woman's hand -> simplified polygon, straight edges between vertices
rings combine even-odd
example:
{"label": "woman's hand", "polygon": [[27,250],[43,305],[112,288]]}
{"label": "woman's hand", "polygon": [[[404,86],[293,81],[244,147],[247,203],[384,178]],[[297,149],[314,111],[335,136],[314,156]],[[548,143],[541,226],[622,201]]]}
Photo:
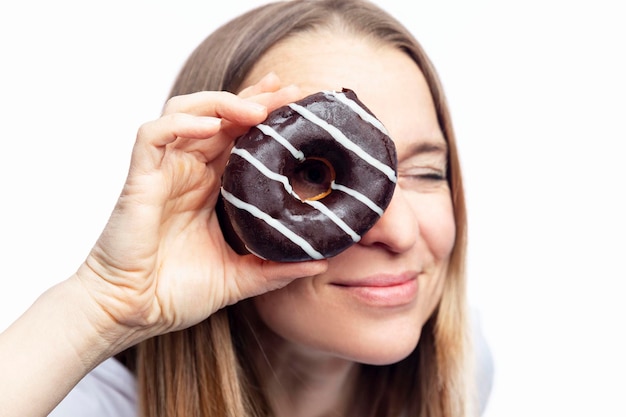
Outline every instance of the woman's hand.
{"label": "woman's hand", "polygon": [[[0,367],[3,371],[0,381],[0,414],[8,416],[47,415],[81,378],[103,360],[149,337],[193,325],[226,305],[285,285],[299,277],[321,273],[326,267],[325,260],[291,265],[263,261],[252,255],[238,256],[224,241],[214,209],[219,193],[220,179],[235,138],[266,118],[267,112],[299,97],[299,90],[293,87],[279,88],[279,79],[270,75],[236,96],[225,92],[203,92],[170,99],[161,118],[141,126],[133,151],[128,176],[118,202],[103,232],[85,261],[73,276],[49,289],[19,318],[0,335]],[[37,402],[24,394],[26,390],[37,393]]]}
{"label": "woman's hand", "polygon": [[242,299],[282,287],[299,277],[321,273],[326,267],[325,261],[286,264],[264,261],[252,255],[239,256],[225,243],[214,208],[219,195],[220,181],[234,139],[252,126],[264,120],[268,111],[301,97],[296,87],[279,88],[277,76],[269,75],[237,96],[226,92],[203,92],[172,98],[166,105],[162,117],[141,127],[133,150],[128,177],[118,202],[104,231],[76,276],[92,300],[89,318],[108,340],[116,340],[119,350],[150,336],[188,327],[204,319],[219,309]]}

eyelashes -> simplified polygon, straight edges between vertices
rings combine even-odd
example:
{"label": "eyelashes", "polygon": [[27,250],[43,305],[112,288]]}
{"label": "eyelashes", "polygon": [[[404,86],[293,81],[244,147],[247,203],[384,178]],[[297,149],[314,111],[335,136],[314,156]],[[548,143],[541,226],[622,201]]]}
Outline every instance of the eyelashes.
{"label": "eyelashes", "polygon": [[446,169],[429,168],[425,167],[423,168],[413,168],[404,172],[399,172],[399,176],[411,180],[438,181],[443,181],[447,180]]}
{"label": "eyelashes", "polygon": [[448,181],[447,170],[443,169],[428,167],[415,167],[407,170],[399,170],[398,174],[398,183],[404,190],[419,192],[435,192],[433,191],[448,189]]}
{"label": "eyelashes", "polygon": [[400,158],[398,165],[398,179],[403,182],[403,187],[417,191],[429,191],[442,188],[448,185],[448,155],[445,149],[437,144],[423,143],[417,147],[415,153],[410,153],[403,158]]}

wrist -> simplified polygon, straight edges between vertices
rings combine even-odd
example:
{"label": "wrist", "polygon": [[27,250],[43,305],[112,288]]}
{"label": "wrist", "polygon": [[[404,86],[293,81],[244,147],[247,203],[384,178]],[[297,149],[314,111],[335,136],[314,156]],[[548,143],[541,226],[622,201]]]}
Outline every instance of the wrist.
{"label": "wrist", "polygon": [[88,372],[104,360],[122,350],[132,341],[127,341],[128,330],[107,316],[105,312],[100,311],[84,286],[76,276],[73,276],[51,288],[39,298],[33,307],[41,309],[50,321],[50,330],[56,333],[56,339],[66,347],[68,355],[72,355],[77,363],[82,365],[84,372]]}
{"label": "wrist", "polygon": [[[89,372],[101,362],[134,342],[127,337],[129,333],[116,324],[94,312],[91,302],[85,295],[85,290],[76,278],[72,277],[56,285],[45,292],[35,301],[31,307],[0,335],[0,358],[4,358],[7,366],[2,367],[3,376],[0,380],[0,407],[3,411],[2,415],[47,415],[58,402]],[[23,392],[36,392],[42,401],[33,401]]]}
{"label": "wrist", "polygon": [[152,326],[145,322],[135,324],[133,320],[125,320],[125,314],[132,316],[130,312],[121,313],[120,310],[132,310],[132,299],[124,300],[114,291],[123,292],[123,288],[111,288],[113,285],[103,280],[90,268],[83,264],[75,274],[60,285],[60,290],[64,297],[71,295],[76,302],[67,312],[68,316],[81,316],[74,321],[74,330],[67,333],[78,355],[87,364],[96,364],[138,343],[151,335]]}

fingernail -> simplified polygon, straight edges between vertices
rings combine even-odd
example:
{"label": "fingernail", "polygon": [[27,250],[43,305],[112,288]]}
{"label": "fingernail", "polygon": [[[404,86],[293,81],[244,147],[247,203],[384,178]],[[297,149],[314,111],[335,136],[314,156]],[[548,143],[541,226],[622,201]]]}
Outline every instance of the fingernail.
{"label": "fingernail", "polygon": [[296,91],[300,92],[300,87],[296,84],[290,84],[283,87],[282,86],[282,90],[291,91],[289,90]]}
{"label": "fingernail", "polygon": [[278,77],[276,73],[272,71],[268,73],[259,80],[259,83],[274,79],[278,79]]}
{"label": "fingernail", "polygon": [[199,121],[209,126],[213,126],[218,125],[221,123],[221,118],[214,117],[208,116],[203,116],[198,118]]}
{"label": "fingernail", "polygon": [[263,112],[267,111],[266,105],[265,107],[264,105],[251,101],[245,101],[246,106],[250,109],[257,112]]}

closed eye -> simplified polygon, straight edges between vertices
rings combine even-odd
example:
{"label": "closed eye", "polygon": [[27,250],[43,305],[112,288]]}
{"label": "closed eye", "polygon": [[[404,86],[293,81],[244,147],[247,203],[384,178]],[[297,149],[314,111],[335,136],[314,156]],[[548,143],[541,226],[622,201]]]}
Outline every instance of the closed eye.
{"label": "closed eye", "polygon": [[432,139],[417,142],[412,146],[399,158],[398,171],[399,180],[404,188],[419,190],[429,190],[441,187],[447,185],[447,175],[448,153],[447,145],[443,139],[440,140]]}
{"label": "closed eye", "polygon": [[399,172],[400,178],[405,178],[411,180],[440,181],[444,181],[447,179],[446,174],[446,170],[444,169],[425,167],[418,168],[412,168],[408,170]]}

